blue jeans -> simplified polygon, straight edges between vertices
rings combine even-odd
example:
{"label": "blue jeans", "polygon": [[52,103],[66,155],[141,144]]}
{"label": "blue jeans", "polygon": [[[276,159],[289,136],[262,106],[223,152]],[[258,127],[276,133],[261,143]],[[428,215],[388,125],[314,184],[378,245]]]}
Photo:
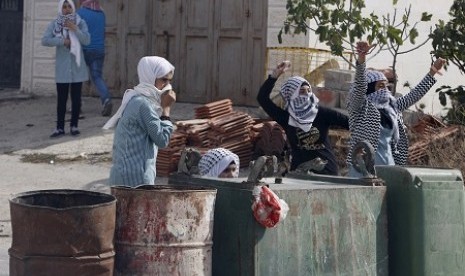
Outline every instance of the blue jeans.
{"label": "blue jeans", "polygon": [[102,77],[103,67],[104,62],[105,54],[104,50],[99,50],[93,49],[91,50],[83,50],[86,63],[89,68],[92,81],[96,87],[99,94],[102,105],[109,99],[112,97],[109,92],[105,82]]}

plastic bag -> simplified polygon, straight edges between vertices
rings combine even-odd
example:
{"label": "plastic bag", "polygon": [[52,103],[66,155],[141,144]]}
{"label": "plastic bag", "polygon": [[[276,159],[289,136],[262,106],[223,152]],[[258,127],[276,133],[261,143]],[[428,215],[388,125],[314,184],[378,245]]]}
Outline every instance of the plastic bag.
{"label": "plastic bag", "polygon": [[253,193],[255,199],[252,205],[253,214],[255,218],[259,223],[265,227],[270,228],[274,227],[281,221],[286,217],[289,208],[286,202],[278,197],[271,189],[266,186],[255,186]]}

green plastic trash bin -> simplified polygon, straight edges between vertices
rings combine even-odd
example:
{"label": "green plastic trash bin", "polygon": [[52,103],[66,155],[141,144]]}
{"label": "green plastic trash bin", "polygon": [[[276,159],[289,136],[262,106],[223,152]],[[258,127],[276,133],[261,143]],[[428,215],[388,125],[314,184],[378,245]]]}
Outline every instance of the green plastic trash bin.
{"label": "green plastic trash bin", "polygon": [[465,276],[465,240],[464,187],[462,175],[459,170],[412,167],[384,166],[377,166],[377,175],[385,181],[387,188],[387,200],[389,243],[389,267],[390,275],[402,276],[455,275]]}
{"label": "green plastic trash bin", "polygon": [[170,175],[169,184],[176,185],[211,186],[217,189],[217,194],[214,213],[212,271],[213,275],[367,275],[388,275],[387,230],[385,195],[385,187],[337,184],[286,178],[282,178],[282,184],[274,184],[274,178],[262,179],[275,193],[289,205],[287,217],[273,228],[265,228],[256,222],[251,208],[253,198],[251,185],[243,183],[246,178],[229,179],[191,177],[179,174]]}

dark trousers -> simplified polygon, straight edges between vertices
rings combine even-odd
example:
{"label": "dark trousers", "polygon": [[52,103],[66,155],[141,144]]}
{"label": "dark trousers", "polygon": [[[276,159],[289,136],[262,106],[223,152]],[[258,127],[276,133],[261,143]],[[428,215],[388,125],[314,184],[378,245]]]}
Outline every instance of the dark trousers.
{"label": "dark trousers", "polygon": [[57,83],[57,129],[61,129],[64,130],[65,116],[66,112],[66,108],[68,97],[69,92],[71,92],[71,118],[70,127],[78,127],[79,114],[81,107],[81,94],[82,82],[77,83]]}

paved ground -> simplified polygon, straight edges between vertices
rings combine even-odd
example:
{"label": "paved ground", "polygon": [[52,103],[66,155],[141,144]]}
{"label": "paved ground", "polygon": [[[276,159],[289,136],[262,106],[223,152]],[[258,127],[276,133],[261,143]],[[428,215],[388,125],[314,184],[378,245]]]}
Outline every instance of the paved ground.
{"label": "paved ground", "polygon": [[[12,239],[9,204],[9,199],[22,192],[49,189],[82,189],[109,193],[107,181],[111,164],[109,160],[113,136],[113,131],[104,131],[100,128],[108,118],[100,116],[100,106],[98,98],[84,97],[82,110],[84,118],[80,120],[79,125],[82,134],[77,137],[67,136],[56,139],[50,139],[49,134],[54,130],[56,97],[31,97],[27,95],[22,95],[13,90],[9,91],[0,90],[0,260],[0,275],[8,275],[9,265],[8,249],[10,248]],[[176,103],[172,111],[172,120],[186,120],[194,117],[194,108],[200,105],[182,103]],[[245,108],[235,107],[234,109],[248,112],[255,116],[262,116],[257,108]],[[166,178],[160,177],[156,179],[159,184],[166,183]],[[114,100],[114,112],[120,104],[120,100]]]}

